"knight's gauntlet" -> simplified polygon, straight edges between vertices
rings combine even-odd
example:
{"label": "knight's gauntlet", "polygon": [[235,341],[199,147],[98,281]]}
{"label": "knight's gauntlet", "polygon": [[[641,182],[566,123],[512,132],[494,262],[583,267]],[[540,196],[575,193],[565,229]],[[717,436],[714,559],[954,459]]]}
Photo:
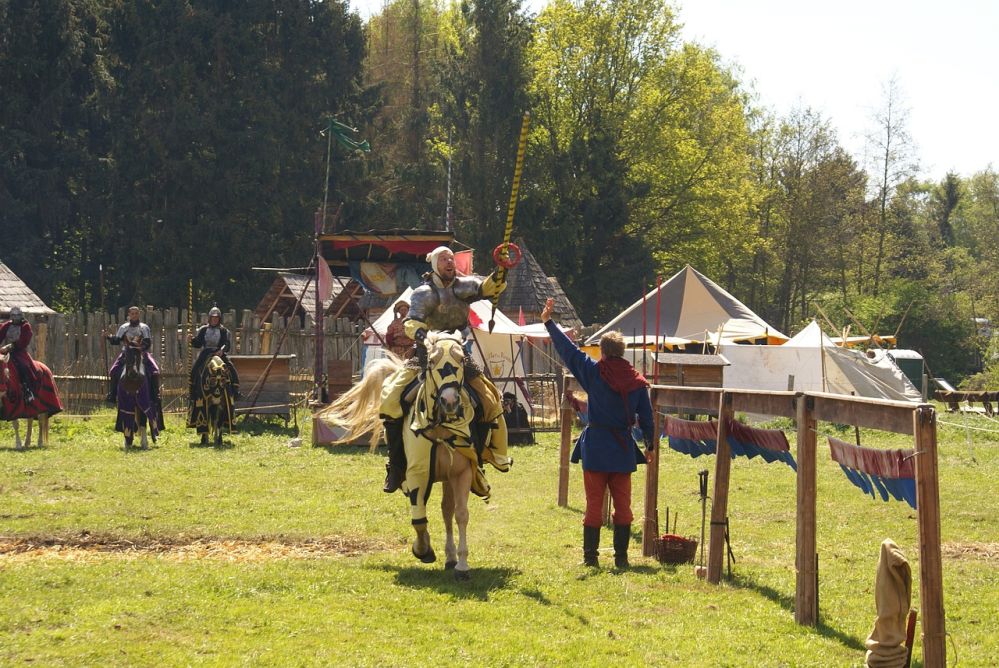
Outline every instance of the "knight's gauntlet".
{"label": "knight's gauntlet", "polygon": [[498,281],[494,272],[484,279],[479,290],[483,298],[490,298],[500,294],[506,289],[507,285],[505,279],[501,282]]}
{"label": "knight's gauntlet", "polygon": [[427,334],[429,328],[427,324],[421,321],[413,319],[409,319],[404,322],[404,329],[407,337],[422,344]]}

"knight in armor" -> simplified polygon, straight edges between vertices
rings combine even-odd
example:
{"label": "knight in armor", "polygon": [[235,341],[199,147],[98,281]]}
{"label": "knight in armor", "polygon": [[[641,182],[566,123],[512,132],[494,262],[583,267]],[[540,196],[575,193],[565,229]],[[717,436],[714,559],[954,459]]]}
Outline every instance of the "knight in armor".
{"label": "knight in armor", "polygon": [[194,427],[201,433],[203,442],[207,442],[207,423],[205,417],[199,414],[203,411],[202,390],[202,376],[206,365],[211,357],[218,356],[223,360],[228,371],[233,400],[241,396],[239,390],[240,381],[235,367],[228,357],[228,353],[232,348],[232,342],[229,330],[222,323],[222,311],[216,306],[209,311],[208,324],[202,325],[194,336],[189,338],[191,347],[200,349],[200,353],[192,366],[190,377],[188,427]]}
{"label": "knight in armor", "polygon": [[[408,316],[404,322],[405,335],[414,340],[416,355],[384,382],[379,413],[384,425],[389,454],[384,491],[390,493],[399,489],[406,476],[407,463],[403,443],[403,394],[425,366],[427,353],[424,343],[429,330],[460,332],[468,339],[470,335],[469,320],[470,303],[500,294],[507,286],[493,277],[457,277],[454,254],[449,248],[441,246],[426,256],[432,270],[423,276],[424,283],[413,291]],[[476,395],[481,407],[481,415],[478,420],[480,457],[502,471],[508,470],[510,463],[507,457],[507,436],[500,393],[466,355],[464,376],[466,383]]]}
{"label": "knight in armor", "polygon": [[10,319],[0,325],[0,354],[9,354],[12,361],[18,373],[23,390],[23,397],[26,404],[32,403],[39,390],[39,379],[36,372],[34,363],[27,349],[33,335],[32,329],[29,323],[23,319],[22,311],[19,307],[15,306],[10,309]]}
{"label": "knight in armor", "polygon": [[160,404],[160,371],[158,365],[148,351],[152,345],[150,328],[145,323],[141,322],[140,309],[136,306],[131,306],[127,313],[128,319],[126,323],[122,324],[114,335],[109,335],[105,332],[106,339],[113,345],[121,345],[121,349],[109,371],[111,386],[106,399],[111,404],[116,403],[118,385],[125,362],[125,348],[130,345],[142,347],[144,368],[150,383],[151,397],[155,404]]}

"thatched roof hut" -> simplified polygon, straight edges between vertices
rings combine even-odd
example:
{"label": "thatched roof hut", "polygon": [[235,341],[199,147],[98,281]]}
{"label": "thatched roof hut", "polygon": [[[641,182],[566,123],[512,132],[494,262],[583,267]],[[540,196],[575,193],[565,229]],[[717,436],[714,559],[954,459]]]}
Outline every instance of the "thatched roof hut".
{"label": "thatched roof hut", "polygon": [[521,239],[515,242],[523,253],[522,261],[507,273],[508,286],[500,298],[498,307],[512,319],[516,319],[521,311],[524,316],[525,325],[540,322],[540,313],[548,296],[555,299],[553,318],[562,325],[568,328],[581,329],[582,323],[577,312],[556,278],[547,275]]}
{"label": "thatched roof hut", "polygon": [[52,315],[57,313],[48,306],[9,268],[0,260],[0,317],[6,318],[11,308],[18,305],[24,314],[41,315]]}

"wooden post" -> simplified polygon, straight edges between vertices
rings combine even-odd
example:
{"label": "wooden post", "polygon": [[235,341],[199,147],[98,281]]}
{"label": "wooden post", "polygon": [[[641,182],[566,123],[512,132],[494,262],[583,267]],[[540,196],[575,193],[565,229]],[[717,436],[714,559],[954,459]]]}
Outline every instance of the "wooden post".
{"label": "wooden post", "polygon": [[566,375],[563,382],[564,387],[560,414],[561,424],[560,458],[558,488],[558,507],[568,507],[569,472],[572,424],[574,417],[574,411],[566,393],[570,380]]}
{"label": "wooden post", "polygon": [[920,548],[920,593],[922,630],[923,664],[929,668],[946,665],[945,624],[943,600],[943,589],[936,424],[936,415],[932,406],[921,406],[914,411],[913,422],[915,438],[915,468],[917,492],[917,510]]}
{"label": "wooden post", "polygon": [[802,625],[814,626],[818,619],[818,597],[816,575],[816,498],[817,492],[816,459],[817,442],[816,421],[813,414],[814,403],[811,397],[800,394],[795,397],[797,428],[797,460],[796,569],[795,622]]}
{"label": "wooden post", "polygon": [[722,392],[720,396],[717,434],[715,482],[712,503],[707,579],[709,583],[716,584],[720,582],[725,551],[725,534],[731,462],[731,455],[727,440],[726,420],[734,416],[730,393]]}
{"label": "wooden post", "polygon": [[43,363],[47,362],[46,354],[47,352],[47,347],[48,325],[45,316],[41,316],[36,320],[35,331],[33,337],[35,345],[35,358]]}
{"label": "wooden post", "polygon": [[644,520],[642,534],[642,550],[643,556],[654,556],[654,540],[659,535],[658,520],[658,500],[660,451],[659,442],[659,436],[662,430],[660,414],[657,407],[657,390],[652,389],[651,398],[654,414],[654,450],[651,456],[651,461],[647,461],[646,474]]}

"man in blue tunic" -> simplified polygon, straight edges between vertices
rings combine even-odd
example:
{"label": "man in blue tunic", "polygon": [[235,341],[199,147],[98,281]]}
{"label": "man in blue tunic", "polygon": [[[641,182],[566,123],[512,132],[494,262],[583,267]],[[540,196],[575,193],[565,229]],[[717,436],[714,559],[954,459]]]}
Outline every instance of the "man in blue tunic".
{"label": "man in blue tunic", "polygon": [[652,408],[648,392],[648,381],[624,359],[625,345],[620,332],[607,332],[600,339],[601,358],[599,362],[593,360],[568,339],[551,318],[554,300],[548,299],[541,314],[541,318],[559,355],[571,373],[588,395],[588,424],[579,436],[572,457],[573,463],[582,460],[586,501],[583,538],[584,565],[596,567],[605,490],[609,489],[613,502],[615,565],[619,568],[629,567],[627,555],[633,518],[631,507],[631,474],[637,470],[637,464],[646,463],[647,457],[638,447],[632,435],[636,412],[648,454],[655,444]]}

